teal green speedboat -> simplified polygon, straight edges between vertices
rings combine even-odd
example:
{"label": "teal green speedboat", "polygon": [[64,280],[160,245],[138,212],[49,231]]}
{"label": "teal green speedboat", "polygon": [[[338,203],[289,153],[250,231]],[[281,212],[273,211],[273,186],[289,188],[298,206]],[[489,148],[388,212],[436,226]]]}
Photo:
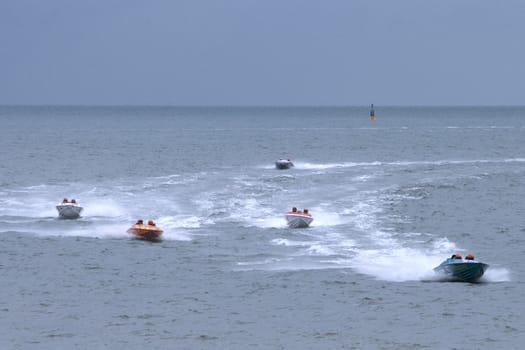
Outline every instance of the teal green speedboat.
{"label": "teal green speedboat", "polygon": [[473,254],[468,254],[464,260],[460,254],[454,254],[452,257],[445,260],[438,266],[434,268],[434,271],[446,278],[454,281],[475,282],[479,280],[483,276],[484,272],[488,269],[489,265],[475,260]]}

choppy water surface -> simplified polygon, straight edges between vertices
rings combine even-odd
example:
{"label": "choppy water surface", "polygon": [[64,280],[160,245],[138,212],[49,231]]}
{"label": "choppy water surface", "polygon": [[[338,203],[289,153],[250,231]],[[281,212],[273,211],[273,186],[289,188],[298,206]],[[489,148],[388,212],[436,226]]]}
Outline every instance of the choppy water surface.
{"label": "choppy water surface", "polygon": [[[367,108],[175,108],[1,107],[0,170],[0,269],[2,276],[0,307],[0,349],[111,348],[243,349],[428,348],[519,349],[525,339],[524,277],[525,157],[525,108],[472,107],[452,108],[376,108],[377,121],[369,121]],[[454,252],[471,253],[491,266],[480,284],[442,282],[435,277],[431,269]],[[165,230],[162,243],[132,240],[125,231],[137,218],[154,219]],[[283,214],[293,206],[309,209],[315,219],[309,229],[287,229]],[[85,208],[80,220],[59,220],[54,207],[64,196],[76,198]],[[272,163],[279,157],[291,158],[297,166],[290,170],[275,170]]]}

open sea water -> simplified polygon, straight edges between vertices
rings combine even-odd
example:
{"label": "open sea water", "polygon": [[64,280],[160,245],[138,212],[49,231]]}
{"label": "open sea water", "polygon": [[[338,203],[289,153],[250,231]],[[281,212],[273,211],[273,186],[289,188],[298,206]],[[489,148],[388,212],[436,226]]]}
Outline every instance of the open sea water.
{"label": "open sea water", "polygon": [[[367,107],[327,108],[224,108],[126,107],[0,107],[0,349],[487,349],[521,349],[525,341],[525,200],[525,107],[376,107],[377,120],[369,121]],[[431,269],[455,252],[470,253],[491,266],[480,283],[455,283],[438,280]],[[165,233],[160,243],[135,240],[125,232],[138,218],[155,220]],[[293,206],[309,209],[315,220],[308,229],[288,229],[283,215]],[[58,220],[55,206],[63,197],[74,198],[85,208],[79,220]],[[296,166],[289,170],[275,170],[274,161],[280,157],[292,159]]]}

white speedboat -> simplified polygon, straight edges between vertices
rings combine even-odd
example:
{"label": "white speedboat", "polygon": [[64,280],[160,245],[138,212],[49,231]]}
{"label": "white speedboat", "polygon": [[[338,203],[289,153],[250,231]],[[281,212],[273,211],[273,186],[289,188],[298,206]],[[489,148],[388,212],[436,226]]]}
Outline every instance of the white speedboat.
{"label": "white speedboat", "polygon": [[60,204],[56,206],[60,218],[69,219],[74,219],[79,218],[83,209],[73,198],[70,202],[65,198]]}
{"label": "white speedboat", "polygon": [[288,225],[291,228],[302,228],[307,227],[312,223],[313,219],[312,215],[308,213],[308,209],[304,209],[302,212],[298,211],[294,208],[292,211],[287,213],[285,217]]}
{"label": "white speedboat", "polygon": [[283,159],[279,158],[275,163],[276,168],[279,169],[288,169],[294,166],[293,162],[291,160],[287,159]]}

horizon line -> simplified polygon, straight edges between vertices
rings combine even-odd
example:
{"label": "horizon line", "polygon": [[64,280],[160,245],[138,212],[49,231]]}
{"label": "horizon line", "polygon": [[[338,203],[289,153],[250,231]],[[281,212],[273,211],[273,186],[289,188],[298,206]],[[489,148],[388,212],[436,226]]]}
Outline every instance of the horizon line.
{"label": "horizon line", "polygon": [[[0,107],[73,107],[96,108],[106,108],[110,107],[117,108],[127,108],[131,107],[140,108],[342,108],[369,107],[371,103],[367,104],[362,104],[342,105],[337,104],[331,105],[326,104],[318,105],[310,105],[306,104],[302,105],[297,104],[285,105],[259,105],[255,104],[251,105],[237,104],[224,104],[196,105],[152,104],[0,104]],[[375,107],[385,107],[389,108],[394,107],[444,107],[442,108],[452,107],[525,107],[525,104],[510,104],[506,105],[502,104],[419,104],[384,104],[384,105],[373,103]]]}

